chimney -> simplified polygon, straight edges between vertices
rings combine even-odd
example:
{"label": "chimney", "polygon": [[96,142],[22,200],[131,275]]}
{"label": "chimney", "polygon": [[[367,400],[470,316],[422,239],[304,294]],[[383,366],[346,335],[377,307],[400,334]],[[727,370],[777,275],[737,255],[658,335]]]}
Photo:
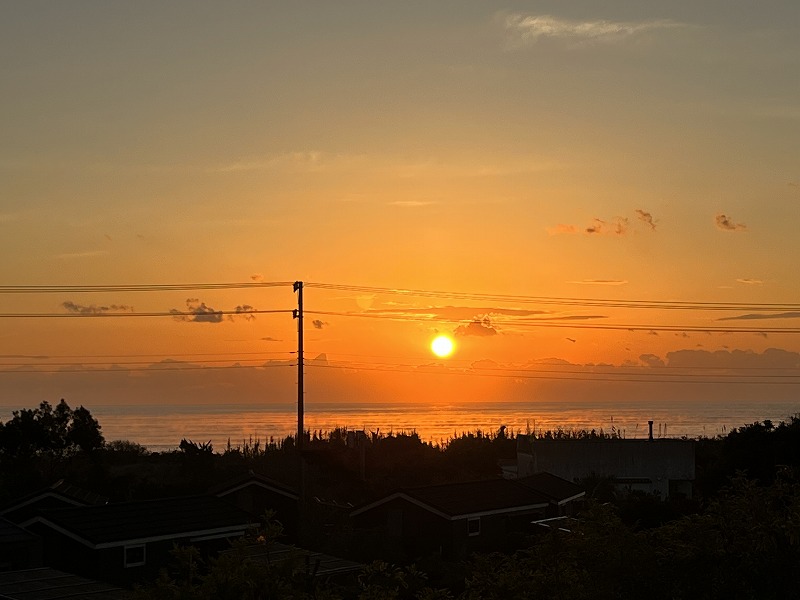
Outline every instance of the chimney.
{"label": "chimney", "polygon": [[648,421],[649,431],[649,436],[648,438],[651,442],[654,438],[653,437],[653,421],[651,420]]}

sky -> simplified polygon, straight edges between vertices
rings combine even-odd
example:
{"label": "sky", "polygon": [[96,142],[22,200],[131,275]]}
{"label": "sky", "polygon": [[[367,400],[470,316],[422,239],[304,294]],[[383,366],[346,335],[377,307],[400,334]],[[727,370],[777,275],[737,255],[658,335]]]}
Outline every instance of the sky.
{"label": "sky", "polygon": [[[433,2],[114,2],[77,0],[69,2],[6,2],[0,20],[0,294],[0,405],[24,406],[65,397],[72,403],[291,403],[296,384],[297,298],[290,283],[303,280],[307,402],[451,402],[579,398],[634,399],[689,397],[699,400],[794,398],[800,383],[800,281],[798,274],[800,199],[800,5],[794,0],[625,1]],[[452,357],[437,359],[428,348],[436,334],[449,334],[457,345]]]}

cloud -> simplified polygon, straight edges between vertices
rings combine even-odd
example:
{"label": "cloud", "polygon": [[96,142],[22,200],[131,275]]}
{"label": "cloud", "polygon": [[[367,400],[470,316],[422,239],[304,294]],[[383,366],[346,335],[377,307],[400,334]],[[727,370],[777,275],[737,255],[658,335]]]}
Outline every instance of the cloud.
{"label": "cloud", "polygon": [[117,312],[133,312],[133,307],[126,305],[116,305],[114,304],[106,306],[88,305],[82,305],[69,301],[65,301],[61,304],[67,311],[74,314],[89,315],[94,315]]}
{"label": "cloud", "polygon": [[758,279],[746,278],[739,278],[735,280],[739,283],[749,285],[762,285],[763,281]]}
{"label": "cloud", "polygon": [[329,324],[319,319],[312,320],[312,324],[315,329],[324,329],[322,328]]}
{"label": "cloud", "polygon": [[254,274],[250,276],[250,279],[255,282],[263,282],[264,280],[264,276],[260,274]]}
{"label": "cloud", "polygon": [[453,333],[457,336],[479,336],[484,337],[497,335],[497,330],[492,326],[489,318],[487,316],[482,320],[474,320],[468,324],[458,326]]}
{"label": "cloud", "polygon": [[260,338],[261,341],[274,342],[282,342],[283,340],[275,338],[268,336]]}
{"label": "cloud", "polygon": [[742,231],[746,229],[746,225],[742,223],[738,223],[734,222],[731,218],[724,214],[720,213],[715,216],[715,222],[718,229],[725,231]]}
{"label": "cloud", "polygon": [[526,309],[487,307],[446,306],[418,307],[376,309],[367,311],[372,314],[393,315],[411,317],[423,317],[433,319],[460,320],[475,319],[476,315],[485,316],[498,316],[521,317],[548,315],[548,311]]}
{"label": "cloud", "polygon": [[[589,224],[583,227],[572,224],[567,224],[561,223],[553,227],[546,227],[547,233],[551,235],[568,234],[575,234],[581,231],[588,235],[604,235],[621,236],[627,234],[630,226],[630,222],[629,218],[621,216],[617,216],[610,220],[606,220],[598,217],[593,218]],[[650,213],[641,209],[635,209],[634,213],[639,221],[645,223],[650,231],[655,231],[657,222]]]}
{"label": "cloud", "polygon": [[547,15],[532,15],[512,14],[505,17],[505,29],[511,37],[511,44],[517,46],[525,46],[534,44],[543,39],[549,38],[567,40],[580,45],[598,43],[614,43],[649,32],[686,27],[686,25],[669,20],[631,21],[612,21],[606,20],[584,21],[574,21]]}
{"label": "cloud", "polygon": [[594,218],[592,223],[584,229],[585,233],[590,234],[624,235],[627,231],[629,222],[627,218],[621,217],[615,217],[611,222],[607,222],[599,218]]}
{"label": "cloud", "polygon": [[574,234],[578,232],[578,228],[574,225],[563,224],[559,224],[554,227],[549,227],[545,230],[551,235],[570,234]]}
{"label": "cloud", "polygon": [[648,212],[641,209],[636,209],[635,212],[639,220],[643,222],[649,226],[651,230],[656,231],[656,223],[651,213]]}
{"label": "cloud", "polygon": [[647,366],[652,367],[665,367],[665,362],[661,358],[656,355],[652,354],[643,354],[639,356],[640,361]]}
{"label": "cloud", "polygon": [[589,279],[587,280],[579,280],[567,281],[566,283],[572,284],[589,285],[602,285],[615,286],[628,284],[627,280],[596,279]]}
{"label": "cloud", "polygon": [[185,301],[190,314],[188,315],[182,311],[175,309],[171,309],[170,313],[174,315],[175,320],[189,322],[216,323],[222,322],[223,318],[222,311],[217,311],[195,298],[190,298]]}
{"label": "cloud", "polygon": [[800,353],[774,348],[768,348],[761,354],[748,350],[721,350],[713,351],[685,349],[667,353],[667,360],[670,367],[737,369],[759,369],[764,368],[797,370],[800,366]]}
{"label": "cloud", "polygon": [[256,310],[253,306],[245,304],[246,305],[242,305],[236,306],[234,310],[236,314],[234,315],[228,315],[228,319],[232,321],[236,318],[240,317],[246,320],[254,320],[256,315],[252,314]]}
{"label": "cloud", "polygon": [[437,202],[431,201],[409,200],[400,200],[394,201],[388,203],[389,206],[406,207],[422,207],[437,204]]}
{"label": "cloud", "polygon": [[56,258],[68,260],[73,259],[90,258],[108,255],[110,253],[106,250],[97,250],[93,251],[89,251],[72,253],[64,253],[56,255]]}
{"label": "cloud", "polygon": [[793,319],[800,318],[800,312],[783,312],[785,313],[767,314],[759,313],[751,314],[747,314],[729,317],[725,317],[717,319],[719,321],[751,320],[785,319]]}

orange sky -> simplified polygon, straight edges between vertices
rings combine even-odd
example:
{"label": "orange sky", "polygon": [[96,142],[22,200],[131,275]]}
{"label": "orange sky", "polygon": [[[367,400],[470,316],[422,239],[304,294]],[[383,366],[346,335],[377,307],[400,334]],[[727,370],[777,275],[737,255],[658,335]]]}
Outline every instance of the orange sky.
{"label": "orange sky", "polygon": [[[0,281],[4,285],[72,286],[234,282],[325,282],[339,287],[306,289],[308,357],[328,360],[308,368],[308,401],[379,399],[428,402],[606,395],[633,398],[675,394],[707,399],[793,395],[800,358],[800,336],[792,330],[800,314],[796,225],[800,220],[800,113],[797,108],[800,7],[792,0],[770,3],[770,9],[719,0],[699,4],[682,0],[666,4],[524,2],[520,3],[444,2],[432,6],[362,2],[285,4],[172,2],[167,7],[82,1],[59,4],[20,3],[6,8],[0,28],[3,112],[0,116]],[[295,359],[295,323],[287,313],[213,317],[1,318],[2,377],[0,404],[15,406],[65,396],[74,404],[108,401],[247,402],[292,398],[295,373],[289,366],[255,367]],[[0,314],[144,313],[293,309],[297,300],[289,287],[254,289],[83,292],[76,288],[50,293],[0,295]],[[458,351],[442,365],[445,375],[419,374],[419,367],[435,361],[427,346],[438,331],[454,334]],[[450,292],[423,295],[388,293],[384,288]],[[729,310],[707,310],[679,302],[725,304]],[[169,370],[149,368],[164,361],[183,361]],[[672,303],[665,309],[643,308],[654,301]]]}

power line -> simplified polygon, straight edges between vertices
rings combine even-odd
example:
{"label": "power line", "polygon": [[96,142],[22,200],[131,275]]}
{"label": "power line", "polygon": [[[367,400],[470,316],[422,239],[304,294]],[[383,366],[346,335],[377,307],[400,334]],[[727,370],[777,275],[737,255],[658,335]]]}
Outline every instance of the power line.
{"label": "power line", "polygon": [[727,381],[716,379],[703,380],[699,379],[690,381],[674,379],[634,379],[629,376],[624,377],[588,375],[584,377],[547,375],[519,374],[485,373],[470,371],[421,371],[417,367],[402,369],[386,367],[362,366],[348,365],[350,366],[312,363],[306,363],[306,367],[319,368],[349,368],[357,370],[403,373],[410,373],[442,375],[452,376],[456,375],[471,376],[522,379],[562,380],[573,381],[600,382],[653,383],[725,385],[726,384],[751,384],[774,385],[799,385],[800,381],[772,380],[764,381],[760,380],[734,379]]}
{"label": "power line", "polygon": [[203,312],[174,310],[167,312],[78,312],[66,313],[0,313],[0,318],[89,318],[134,317],[171,317],[176,318],[191,317],[199,321],[208,321],[218,316],[245,316],[259,314],[284,314],[291,313],[291,309],[265,310],[210,310]]}
{"label": "power line", "polygon": [[251,289],[292,286],[292,282],[234,282],[230,283],[144,284],[98,285],[34,285],[0,286],[0,294],[37,294],[115,292],[155,292],[178,291],[240,289]]}
{"label": "power line", "polygon": [[330,290],[347,291],[368,294],[385,294],[418,297],[432,297],[436,298],[517,303],[551,304],[590,307],[685,310],[705,310],[800,311],[800,304],[792,303],[746,303],[724,302],[674,301],[640,300],[624,300],[612,299],[538,296],[442,291],[333,284],[331,283],[305,283],[306,287]]}
{"label": "power line", "polygon": [[181,366],[168,367],[159,365],[137,368],[99,369],[95,368],[57,369],[0,369],[0,375],[27,374],[67,374],[78,373],[107,374],[137,372],[143,372],[156,373],[166,371],[187,371],[198,372],[210,370],[235,369],[250,369],[254,370],[274,368],[297,367],[296,363],[264,365],[229,365]]}
{"label": "power line", "polygon": [[[501,319],[496,322],[505,327],[587,329],[603,330],[634,331],[693,332],[698,333],[750,333],[759,334],[780,333],[793,334],[800,333],[800,328],[795,327],[779,328],[772,327],[764,328],[732,327],[679,325],[601,324],[592,324],[538,320]],[[410,315],[359,313],[330,311],[316,311],[306,310],[307,314],[348,317],[380,319],[393,321],[432,322],[468,325],[476,319],[453,319],[434,317],[422,317]]]}

